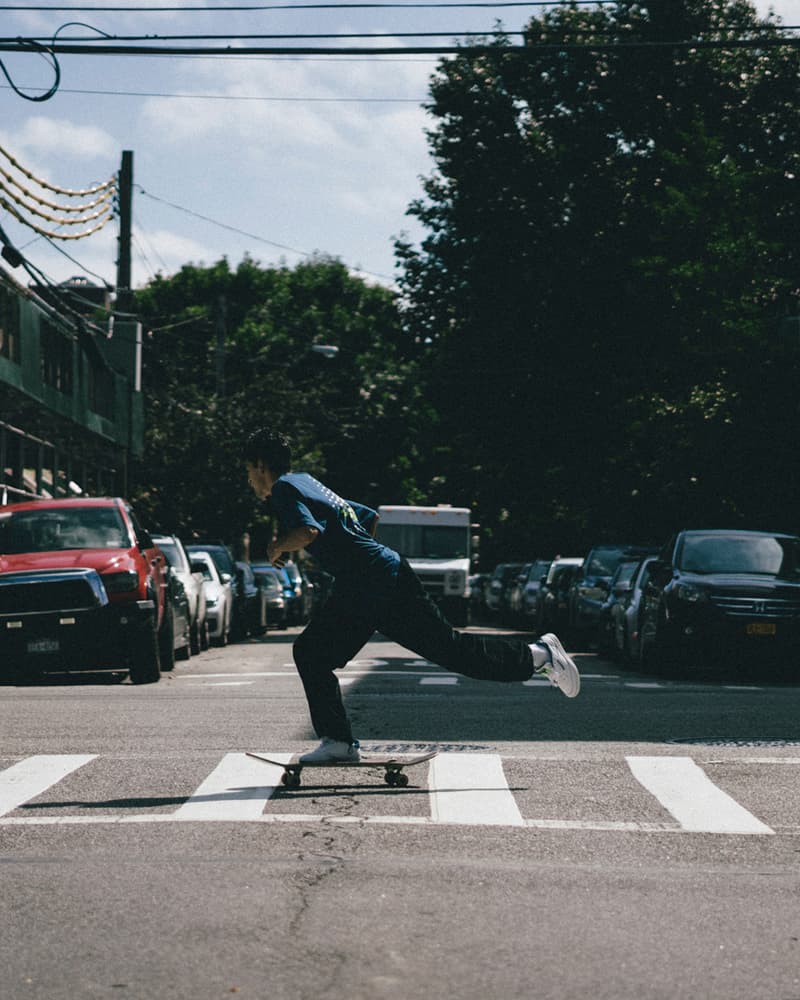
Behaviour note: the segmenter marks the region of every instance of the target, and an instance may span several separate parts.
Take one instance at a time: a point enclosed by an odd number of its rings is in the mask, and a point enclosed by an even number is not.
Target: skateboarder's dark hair
[[[244,460],[256,464],[260,461],[269,468],[274,475],[279,476],[289,471],[291,467],[291,445],[285,436],[268,428],[260,428],[249,434],[244,447]]]

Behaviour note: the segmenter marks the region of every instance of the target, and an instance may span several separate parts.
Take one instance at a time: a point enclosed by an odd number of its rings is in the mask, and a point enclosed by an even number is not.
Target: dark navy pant
[[[345,711],[335,670],[343,668],[362,648],[376,631],[420,656],[454,672],[478,679],[506,682],[521,682],[533,676],[533,658],[528,644],[522,640],[460,632],[451,625],[428,595],[407,562],[402,560],[393,590],[379,598],[366,594],[362,602],[334,591],[293,645],[294,659],[305,689],[313,726],[318,736],[350,742],[352,731]]]

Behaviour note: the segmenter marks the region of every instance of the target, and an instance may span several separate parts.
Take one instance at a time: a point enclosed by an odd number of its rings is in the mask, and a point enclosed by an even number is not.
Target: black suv
[[[665,666],[695,660],[700,655],[709,658],[711,653],[741,655],[758,660],[766,651],[796,652],[800,645],[800,537],[788,534],[740,530],[687,530],[677,533],[651,568],[651,577],[645,595],[641,633],[640,660],[655,656],[656,663]]]

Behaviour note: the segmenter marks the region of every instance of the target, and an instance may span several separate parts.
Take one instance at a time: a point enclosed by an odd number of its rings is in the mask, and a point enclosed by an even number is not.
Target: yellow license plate
[[[748,623],[746,627],[746,631],[748,635],[775,636],[777,633],[777,627],[775,623]]]

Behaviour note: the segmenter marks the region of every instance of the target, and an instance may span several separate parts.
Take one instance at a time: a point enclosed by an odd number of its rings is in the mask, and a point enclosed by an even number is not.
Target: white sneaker
[[[302,755],[298,759],[298,763],[302,764],[341,763],[357,763],[361,760],[358,741],[351,743],[343,741],[338,741],[325,737],[317,748]]]
[[[573,698],[579,694],[580,688],[580,677],[578,669],[575,663],[567,654],[558,638],[553,633],[548,633],[539,637],[538,642],[547,647],[550,654],[550,662],[537,669],[536,673],[547,677],[552,685],[560,689],[565,696]]]

